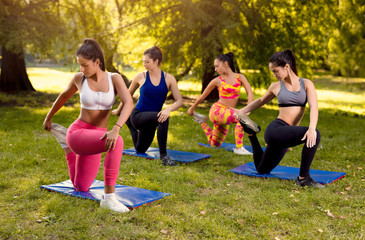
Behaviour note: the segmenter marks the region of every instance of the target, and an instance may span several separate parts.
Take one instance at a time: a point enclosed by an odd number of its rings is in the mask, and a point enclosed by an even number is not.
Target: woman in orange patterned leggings
[[[235,123],[235,139],[236,147],[233,151],[237,154],[244,155],[251,154],[243,146],[243,141],[242,141],[244,133],[242,127],[233,116],[234,112],[231,108],[235,108],[238,101],[241,86],[244,87],[248,97],[248,103],[252,102],[254,97],[253,92],[245,76],[239,73],[234,73],[235,69],[233,61],[233,53],[220,54],[214,61],[215,71],[220,75],[211,81],[201,95],[196,101],[188,110],[188,114],[194,116],[195,120],[200,123],[207,137],[209,142],[212,147],[219,147],[224,141],[231,123]],[[209,118],[214,125],[213,131],[206,122],[207,118],[199,114],[195,113],[195,109],[211,92],[215,88],[217,88],[219,93],[219,100],[211,108],[209,114]]]

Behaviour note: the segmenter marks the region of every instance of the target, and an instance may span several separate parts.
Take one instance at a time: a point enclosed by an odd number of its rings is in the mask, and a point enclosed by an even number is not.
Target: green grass
[[[322,190],[296,187],[292,181],[254,178],[233,174],[229,170],[253,159],[249,156],[238,156],[225,151],[198,147],[197,142],[206,142],[203,130],[185,113],[191,102],[186,98],[184,107],[171,115],[168,148],[179,150],[212,154],[211,158],[189,164],[181,164],[177,167],[164,167],[156,160],[149,160],[128,156],[123,156],[117,183],[137,187],[171,193],[172,195],[152,204],[138,208],[127,214],[118,214],[100,208],[97,202],[70,197],[40,189],[40,185],[59,182],[69,179],[63,152],[52,135],[42,129],[42,122],[52,103],[72,75],[64,70],[29,68],[31,80],[35,88],[41,92],[17,96],[0,93],[0,161],[0,239],[282,239],[364,239],[365,229],[364,191],[365,187],[364,119],[364,91],[355,89],[349,80],[322,75],[314,79],[318,90],[320,113],[318,127],[322,135],[320,147],[312,165],[313,169],[346,172],[346,177],[327,186]],[[74,96],[66,106],[52,120],[68,127],[79,115],[78,97]],[[278,115],[275,103],[254,112],[251,117],[264,128]],[[178,83],[185,97],[194,98],[199,95],[200,83],[196,80],[191,79]],[[300,165],[301,147],[295,147],[284,158],[281,164],[296,167]],[[121,134],[128,149],[133,145],[127,128],[123,127]],[[197,111],[207,115],[211,103],[203,103]],[[233,126],[231,126],[226,142],[234,142]],[[262,95],[264,90],[255,88],[255,97]],[[308,125],[308,110],[301,125]],[[101,167],[97,179],[103,180],[103,172]],[[111,117],[109,127],[114,124],[117,118]],[[259,140],[264,145],[263,134],[259,133]],[[357,79],[361,86],[365,80]],[[243,142],[249,144],[246,135]],[[152,145],[157,147],[156,139]]]

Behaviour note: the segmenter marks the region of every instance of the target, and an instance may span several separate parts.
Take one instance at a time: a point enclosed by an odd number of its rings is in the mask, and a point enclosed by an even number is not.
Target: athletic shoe
[[[299,177],[297,177],[296,182],[296,184],[301,186],[303,187],[307,186],[310,187],[325,188],[325,186],[315,181],[314,181],[310,176],[300,180]]]
[[[52,123],[51,126],[51,132],[55,137],[63,149],[68,147],[66,140],[66,138],[67,128],[66,128],[61,125],[56,123]]]
[[[241,155],[253,155],[252,153],[247,150],[243,147],[239,148],[233,148],[233,152],[236,154]]]
[[[239,121],[243,128],[244,132],[248,133],[249,134],[255,134],[260,132],[261,130],[260,126],[253,121],[248,117],[248,115],[241,113],[237,113],[238,118],[239,116]]]
[[[103,208],[110,209],[110,210],[123,213],[131,211],[127,207],[116,199],[115,195],[113,195],[106,199],[102,199],[100,202],[100,206]]]
[[[167,155],[164,156],[160,158],[162,162],[163,165],[168,166],[176,166],[178,165],[175,161],[171,160],[169,156]]]
[[[204,122],[206,122],[208,118],[207,116],[200,114],[196,112],[194,112],[193,116],[195,121],[199,123]]]

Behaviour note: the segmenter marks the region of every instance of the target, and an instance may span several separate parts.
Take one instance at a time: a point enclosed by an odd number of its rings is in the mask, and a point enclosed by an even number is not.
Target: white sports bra
[[[111,109],[115,101],[115,97],[114,88],[112,81],[112,75],[109,71],[108,73],[108,77],[109,91],[107,92],[96,92],[90,89],[88,85],[87,78],[83,79],[82,87],[79,94],[80,98],[81,108],[92,110],[107,110]]]

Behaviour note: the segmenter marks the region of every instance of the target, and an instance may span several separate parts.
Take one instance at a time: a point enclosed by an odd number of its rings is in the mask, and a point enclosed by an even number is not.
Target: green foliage
[[[75,54],[76,50],[85,38],[93,38],[98,42],[104,51],[106,67],[107,70],[113,72],[122,72],[122,68],[126,66],[134,66],[138,55],[142,58],[140,45],[143,45],[143,40],[139,40],[133,35],[135,31],[134,27],[139,25],[142,20],[135,10],[135,1],[121,0],[110,1],[88,0],[83,1],[79,0],[60,0],[61,17],[63,21],[68,27],[64,35],[59,37],[55,44],[54,48],[58,49],[57,61],[65,61],[66,64],[72,64],[76,65]]]
[[[337,26],[332,37],[330,39],[329,44],[330,52],[328,61],[332,70],[336,71],[339,75],[350,76],[365,76],[365,6],[364,1],[341,0],[338,8],[337,17]]]
[[[330,35],[331,23],[331,9],[335,1],[228,1],[231,3],[226,5],[230,10],[232,21],[232,28],[226,31],[226,38],[232,40],[228,43],[229,49],[236,53],[241,68],[250,69],[257,69],[261,71],[257,81],[255,81],[254,86],[269,85],[271,72],[267,69],[269,57],[276,51],[282,51],[288,48],[293,50],[297,60],[298,73],[302,76],[310,78],[312,73],[311,68],[322,68],[324,65],[323,59],[327,56],[327,48],[326,43]]]
[[[166,59],[164,66],[172,73],[178,75],[185,71],[190,70],[199,77],[203,76],[207,70],[205,64],[213,65],[213,60],[219,53],[231,51],[235,54],[239,69],[256,69],[261,73],[254,77],[253,86],[266,86],[271,82],[270,73],[267,67],[270,56],[275,52],[289,48],[293,50],[297,58],[299,75],[310,78],[312,74],[312,69],[327,67],[326,62],[328,54],[328,42],[335,28],[336,18],[333,13],[337,1],[332,0],[324,1],[271,1],[261,0],[257,1],[239,0],[221,1],[223,0],[201,1],[179,0],[181,1],[166,1],[160,5],[152,1],[140,6],[139,12],[146,16],[151,15],[143,23],[147,29],[142,36],[153,36],[157,44],[163,49]]]
[[[51,47],[52,39],[63,30],[63,26],[59,24],[58,11],[58,6],[57,2],[50,0],[36,0],[32,1],[16,0],[0,0],[1,7],[0,10],[0,45],[4,46],[9,50],[15,53],[22,52],[22,47],[27,47],[31,52],[39,54],[48,54],[53,52]]]
[[[158,44],[164,52],[164,69],[180,79],[187,74],[192,73],[205,81],[214,76],[212,72],[214,59],[218,54],[232,51],[235,55],[239,69],[252,69],[259,73],[248,79],[256,87],[269,85],[272,80],[268,67],[268,60],[273,53],[288,48],[293,50],[297,59],[299,74],[303,77],[311,78],[313,69],[330,69],[343,76],[365,76],[364,34],[365,28],[365,9],[363,1],[344,0],[309,1],[297,0],[271,1],[263,0],[172,0],[159,1],[149,0],[117,0],[111,1],[89,0],[39,0],[31,1],[19,0],[13,1],[1,0],[0,17],[0,44],[12,49],[19,49],[24,46],[38,58],[50,57],[57,61],[76,64],[74,54],[78,46],[84,38],[90,37],[96,39],[105,51],[107,70],[112,71],[120,71],[126,66],[141,69],[141,61],[144,50]]]
[[[186,113],[189,103],[171,115],[168,140],[168,149],[212,154],[211,158],[189,164],[181,164],[176,167],[164,167],[157,161],[123,155],[117,183],[132,186],[171,193],[169,197],[134,210],[127,214],[120,214],[101,209],[97,202],[41,190],[40,185],[60,182],[68,179],[67,165],[61,148],[52,135],[42,129],[41,125],[55,95],[44,92],[40,95],[19,96],[0,94],[0,138],[0,239],[276,239],[362,239],[365,234],[363,224],[365,220],[364,204],[364,150],[365,140],[363,136],[364,127],[363,91],[353,91],[354,84],[364,84],[364,79],[347,79],[324,75],[314,78],[319,98],[320,113],[318,127],[322,136],[321,143],[312,165],[313,169],[346,172],[346,176],[322,189],[311,189],[296,187],[292,181],[256,178],[233,174],[227,170],[252,161],[252,156],[238,156],[223,150],[198,147],[197,142],[206,142],[206,138],[199,124],[195,123]],[[53,121],[68,126],[80,114],[76,99],[71,99],[71,105],[61,109],[54,117]],[[250,114],[252,119],[258,122],[263,129],[278,115],[276,105],[269,105]],[[297,146],[287,153],[281,164],[298,168],[300,162],[301,147]],[[183,96],[195,97],[201,93],[196,87],[197,80],[180,81]],[[120,133],[127,149],[133,145],[128,129],[123,127]],[[355,116],[353,112],[344,110],[340,106],[356,106],[362,114]],[[207,115],[211,103],[204,102],[198,111]],[[233,125],[227,137],[227,142],[234,142]],[[309,125],[308,109],[301,125]],[[103,180],[102,166],[96,179]],[[109,127],[113,126],[117,118],[111,117]],[[264,89],[256,89],[255,96],[261,95]],[[332,95],[333,100],[321,95],[327,92]],[[36,86],[37,77],[30,75],[32,82]],[[264,144],[263,134],[259,133],[259,141]],[[243,144],[249,144],[246,135]],[[154,139],[153,146],[159,146]]]

